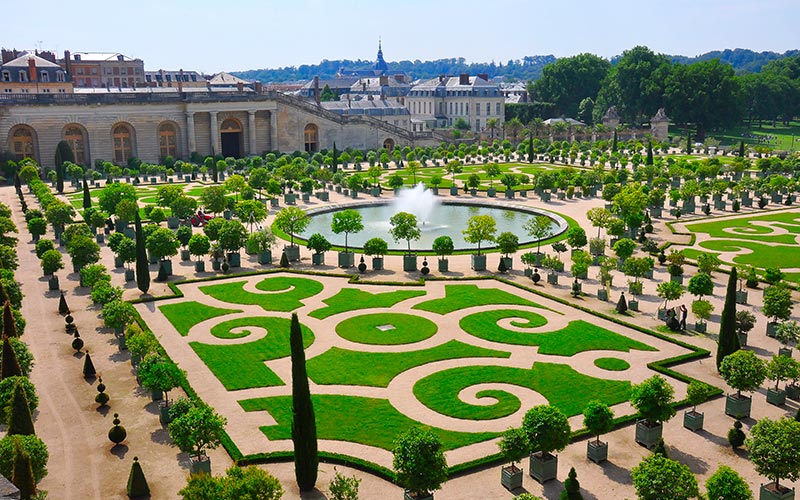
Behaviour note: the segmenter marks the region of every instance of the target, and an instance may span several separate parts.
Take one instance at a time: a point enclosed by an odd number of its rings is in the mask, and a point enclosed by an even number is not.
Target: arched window
[[[313,124],[307,124],[304,130],[304,139],[305,151],[310,153],[319,151],[319,138],[318,127]]]
[[[133,156],[133,145],[131,129],[126,125],[118,125],[113,128],[112,132],[114,156],[115,163],[122,165],[126,164],[128,159]]]
[[[228,118],[223,121],[220,127],[220,133],[233,133],[242,132],[242,128],[241,123],[237,120],[233,118]]]
[[[82,165],[87,165],[86,142],[86,138],[82,129],[78,126],[73,125],[67,127],[64,132],[64,140],[68,142],[72,148],[76,163]]]
[[[162,159],[168,156],[175,157],[177,156],[177,132],[175,126],[170,123],[164,123],[159,126],[158,135],[160,154],[160,158]]]
[[[29,127],[22,126],[17,128],[16,128],[12,134],[12,141],[11,149],[16,161],[26,158],[31,158],[35,159],[34,139],[33,132]]]
[[[394,139],[388,138],[384,140],[383,147],[385,149],[391,154],[393,150],[395,144],[393,140]]]

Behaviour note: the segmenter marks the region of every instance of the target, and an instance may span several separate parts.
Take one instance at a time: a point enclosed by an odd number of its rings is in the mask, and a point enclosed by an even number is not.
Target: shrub
[[[90,295],[93,303],[103,305],[114,300],[118,300],[122,298],[123,291],[120,287],[111,285],[110,282],[101,281],[93,287]]]
[[[35,412],[39,402],[34,385],[27,377],[20,376],[7,377],[0,381],[0,417],[0,421],[5,422],[9,419],[7,412],[9,411],[14,389],[17,384],[21,384],[24,392],[27,399],[29,408],[32,414]]]
[[[753,495],[751,489],[745,480],[734,470],[724,465],[720,465],[718,469],[707,479],[706,484],[707,496],[708,500],[753,500]]]
[[[762,384],[766,376],[765,363],[751,351],[744,350],[740,350],[726,356],[722,361],[719,370],[722,377],[730,387],[737,390],[737,396],[741,398],[741,392],[752,392]]]
[[[440,488],[442,483],[447,480],[447,465],[442,448],[442,444],[438,437],[430,431],[414,427],[398,437],[393,448],[393,467],[397,474],[397,480],[405,488],[418,496],[424,496],[429,493]]]
[[[674,399],[674,389],[664,378],[659,375],[654,376],[633,387],[631,393],[631,402],[635,409],[639,412],[640,416],[652,424],[665,422],[675,415],[675,409],[671,406]]]
[[[651,454],[643,459],[638,465],[631,470],[631,474],[637,495],[640,500],[662,500],[668,498],[672,500],[684,500],[700,498],[697,480],[687,466],[666,458],[659,454]]]
[[[22,375],[27,377],[34,365],[34,357],[27,345],[17,337],[10,337],[9,340],[10,345],[16,357],[22,373]],[[0,358],[0,367],[2,367],[2,358]]]
[[[52,249],[46,251],[42,254],[40,263],[42,270],[45,275],[51,275],[59,270],[64,268],[64,264],[61,253],[58,250]],[[45,242],[50,240],[41,240]]]
[[[102,314],[105,326],[109,328],[124,328],[133,322],[136,316],[136,312],[134,306],[128,302],[116,299],[118,300],[112,300],[104,304],[102,310]]]
[[[11,435],[0,439],[0,474],[9,478],[12,477],[13,465],[15,454],[15,450],[18,446],[30,456],[32,469],[35,481],[38,481],[47,475],[47,463],[49,456],[46,444],[40,439],[34,435]]]
[[[55,250],[55,245],[53,241],[48,239],[40,239],[35,246],[35,251],[37,258],[41,258],[44,253],[49,250]]]
[[[732,447],[734,449],[741,447],[745,442],[746,437],[744,432],[742,430],[743,425],[742,425],[741,421],[737,420],[733,423],[733,428],[730,429],[727,435],[728,442]]]
[[[80,269],[81,280],[84,286],[89,287],[93,287],[101,281],[111,282],[111,276],[109,275],[105,266],[101,264],[91,264]]]

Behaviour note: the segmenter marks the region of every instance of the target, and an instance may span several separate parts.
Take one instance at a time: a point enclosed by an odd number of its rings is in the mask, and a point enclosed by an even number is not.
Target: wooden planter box
[[[548,273],[546,276],[547,283],[551,285],[558,285],[558,274],[556,273]]]
[[[778,324],[777,322],[768,322],[767,324],[766,331],[766,335],[769,337],[774,338],[777,330]]]
[[[683,284],[684,276],[682,275],[670,275],[670,281],[676,283]]]
[[[541,483],[557,478],[558,457],[554,455],[549,454],[542,456],[540,452],[530,454],[529,475],[536,480]]]
[[[473,254],[471,257],[471,268],[476,271],[486,271],[486,255],[477,255]]]
[[[342,268],[349,268],[354,266],[354,252],[338,252],[338,266]]]
[[[60,289],[59,280],[57,276],[52,276],[52,277],[48,279],[48,289],[51,291],[56,291]]]
[[[703,429],[704,419],[704,413],[695,411],[685,411],[684,414],[683,426],[688,429],[692,431],[697,431]]]
[[[596,463],[600,463],[607,460],[608,454],[608,442],[599,442],[590,439],[587,443],[587,457],[591,460]]]
[[[124,263],[124,261],[119,257],[115,256],[114,259],[115,268],[119,268],[123,267]]]
[[[319,200],[327,202],[328,200],[329,202],[329,194],[327,191],[323,191],[316,194]]]
[[[135,271],[131,269],[126,269],[124,273],[125,281],[127,282],[134,281],[135,279]]]
[[[403,255],[403,272],[412,272],[417,270],[417,255]]]
[[[487,196],[490,197],[495,197],[496,195],[496,189],[494,188],[491,188],[487,189]]]
[[[262,251],[258,252],[258,263],[262,265],[271,264],[272,260],[272,254],[270,250],[265,250],[267,251]]]
[[[747,345],[747,334],[745,333],[738,333],[738,334],[740,345],[741,346],[743,347]]]
[[[631,311],[638,312],[639,310],[639,301],[635,299],[629,299],[628,302],[628,309]]]
[[[508,466],[506,467],[502,467],[501,472],[501,485],[505,487],[507,490],[511,491],[522,487],[523,479],[523,468]]]
[[[782,356],[791,357],[792,357],[792,350],[791,348],[781,347],[780,349],[779,347],[778,355]]]
[[[172,406],[165,401],[159,404],[159,420],[162,425],[169,424],[172,420],[170,416],[170,407]]]
[[[785,388],[786,396],[789,399],[796,401],[800,401],[800,385],[787,384]]]
[[[296,261],[300,259],[300,247],[296,245],[292,246],[285,246],[284,251],[289,261]]]
[[[705,333],[707,330],[707,323],[696,323],[694,327],[694,330],[699,333]]]
[[[179,220],[177,217],[169,216],[171,217],[167,217],[167,227],[170,229],[177,229],[179,226]]]
[[[186,261],[190,260],[191,256],[188,250],[189,249],[183,249],[181,250],[180,251],[180,257],[181,261]]]
[[[211,462],[210,458],[206,455],[201,455],[199,456],[194,456],[190,457],[190,470],[191,474],[197,474],[202,473],[211,474]]]
[[[780,487],[781,491],[777,491],[775,487],[775,483],[767,483],[760,486],[759,500],[794,500],[795,496],[795,492],[794,488],[790,489],[782,486]]]
[[[783,406],[786,401],[786,392],[783,390],[777,390],[770,388],[767,391],[767,402],[775,406]]]
[[[658,424],[654,426],[649,425],[645,420],[640,420],[636,422],[635,441],[649,449],[652,449],[657,443],[662,436],[663,428],[663,424]]]
[[[324,253],[313,253],[312,256],[312,265],[323,265],[324,263]]]
[[[372,260],[372,269],[375,270],[383,270],[384,268],[384,258],[382,257],[373,257]]]
[[[514,190],[506,190],[505,193],[505,197],[508,199],[514,199],[515,195],[515,194]]]
[[[151,397],[152,401],[159,401],[163,400],[163,392],[160,390],[152,390],[150,394],[151,394]]]
[[[444,272],[448,272],[449,270],[449,263],[448,259],[438,259],[438,271],[443,273]]]
[[[737,304],[745,305],[747,304],[748,296],[748,292],[745,290],[740,290],[736,291],[736,299],[735,299]]]
[[[199,261],[195,262],[195,272],[205,272],[205,262],[203,261]]]
[[[501,257],[501,261],[505,262],[506,269],[510,271],[511,270],[513,269],[513,258],[511,257]]]
[[[284,197],[284,203],[290,205],[294,205],[296,202],[296,195],[292,193],[285,193],[283,199]]]
[[[232,252],[227,254],[227,256],[228,262],[231,268],[237,268],[241,266],[241,254],[237,252]]]
[[[450,189],[450,195],[453,196],[457,196],[458,194],[458,187],[456,186],[451,186]]]
[[[600,300],[606,302],[608,301],[608,291],[604,288],[599,288],[597,291],[597,296],[598,300]]]
[[[751,397],[742,395],[740,398],[735,394],[730,394],[726,396],[725,410],[725,414],[738,419],[746,418],[750,416],[752,401]]]

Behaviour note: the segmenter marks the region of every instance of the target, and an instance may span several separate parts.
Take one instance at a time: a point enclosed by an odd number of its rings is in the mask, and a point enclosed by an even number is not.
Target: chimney
[[[74,58],[76,62],[77,61],[81,61],[81,55],[79,54],[75,54]]]
[[[400,83],[405,83],[405,76],[402,74],[398,74],[396,75],[395,76],[395,80]]]
[[[443,83],[446,77],[446,75],[442,74],[440,74],[439,78],[439,82],[442,83]]]
[[[388,76],[382,75],[379,78],[379,83],[381,86],[385,86],[389,84],[388,80]]]
[[[121,62],[124,61],[124,56],[121,54],[117,54],[117,60]]]
[[[459,85],[469,85],[469,74],[467,73],[463,73],[459,75]]]
[[[72,72],[71,55],[69,50],[65,50],[64,53],[64,60],[65,64],[64,66],[66,73],[70,76],[72,76]]]
[[[29,57],[28,59],[29,79],[32,83],[38,80],[37,76],[36,67],[36,63],[34,57]]]
[[[487,81],[488,83],[489,78],[487,73],[480,73],[476,75],[480,78]]]
[[[178,82],[178,91],[182,93],[183,91],[183,84],[184,74],[183,69],[179,69]]]
[[[314,97],[315,101],[318,106],[320,105],[320,96],[319,77],[315,76],[313,81]]]
[[[256,93],[262,93],[263,91],[263,86],[261,82],[257,81],[255,82],[254,83],[254,89]]]
[[[244,85],[243,82],[240,81],[236,83],[237,91],[239,92],[243,92]]]

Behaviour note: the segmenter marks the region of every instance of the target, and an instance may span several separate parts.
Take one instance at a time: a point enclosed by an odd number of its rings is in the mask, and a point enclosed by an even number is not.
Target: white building
[[[457,77],[442,76],[420,82],[413,86],[406,100],[406,104],[411,114],[412,127],[415,132],[430,129],[451,127],[458,118],[462,118],[469,124],[472,131],[479,132],[486,127],[487,120],[496,119],[498,128],[504,122],[504,97],[497,85],[489,82],[486,74],[474,76],[462,74]]]

